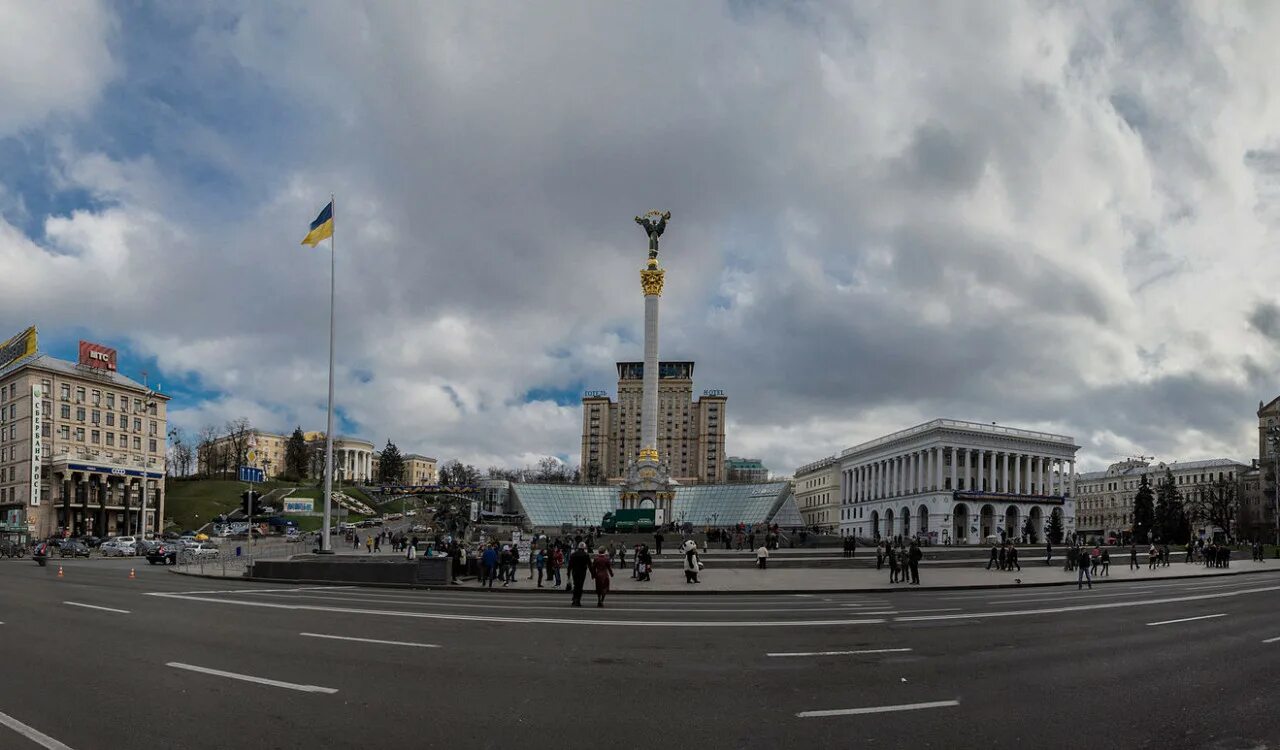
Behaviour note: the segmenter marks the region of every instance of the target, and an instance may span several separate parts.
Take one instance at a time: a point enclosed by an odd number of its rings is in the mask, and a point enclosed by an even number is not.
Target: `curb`
[[[888,593],[909,591],[924,592],[1020,589],[1068,586],[1077,581],[1065,580],[1051,582],[988,584],[962,584],[941,586],[917,587],[891,584],[887,587],[800,589],[748,589],[734,590],[712,589],[663,590],[655,591],[610,589],[610,595],[628,596],[633,595],[660,596],[774,595],[778,596]],[[432,587],[407,584],[316,580],[274,579],[262,577],[222,576],[180,571],[173,568],[166,568],[172,574],[215,580],[232,580],[287,584],[326,585],[340,585],[358,588],[387,588],[456,593],[463,595],[484,595],[495,591],[551,595],[568,593],[566,589],[551,587],[527,589],[493,589],[465,586]],[[1280,568],[1269,570],[1241,570],[1228,573],[1173,575],[1142,579],[1124,579],[1095,578],[1093,582],[1099,585],[1117,583],[1145,583],[1171,580],[1210,579],[1280,572]],[[590,593],[593,589],[589,586],[583,590]]]

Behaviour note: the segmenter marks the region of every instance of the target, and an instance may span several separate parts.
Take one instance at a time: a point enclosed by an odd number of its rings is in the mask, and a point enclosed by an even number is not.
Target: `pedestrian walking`
[[[373,545],[373,551],[380,552],[380,539],[382,535],[378,534],[379,535],[375,535]]]
[[[1101,562],[1101,549],[1096,543],[1090,553],[1091,575],[1097,576],[1099,567]]]
[[[365,539],[365,543],[368,553],[368,554],[372,554],[373,548],[373,539],[371,535],[366,535]]]
[[[662,554],[662,549],[664,540],[664,536],[660,531],[654,534],[655,548],[655,552],[658,556]]]
[[[569,578],[571,579],[572,601],[571,606],[580,607],[586,577],[591,566],[591,560],[585,542],[579,542],[577,548],[571,554],[568,561]]]
[[[1109,576],[1110,555],[1108,549],[1103,549],[1101,556],[1101,574],[1104,576]]]
[[[548,582],[554,576],[554,584],[557,589],[562,585],[561,575],[561,569],[564,564],[564,557],[562,548],[557,546],[552,549],[549,561],[550,569],[548,573]]]
[[[1018,552],[1016,547],[1011,544],[1007,554],[1007,560],[1008,570],[1013,570],[1015,567],[1020,573],[1021,569],[1018,559]]]
[[[885,552],[883,543],[877,543],[876,550],[876,569],[881,571],[884,561],[884,552]]]
[[[769,552],[766,545],[761,545],[756,551],[757,561],[757,565],[759,569],[763,570],[767,569],[767,565]]]
[[[1051,542],[1046,542],[1045,549],[1046,556],[1045,559],[1046,566],[1051,565],[1052,557],[1053,550]]]
[[[406,545],[406,559],[411,561],[416,559],[416,545]]]
[[[641,545],[636,555],[637,568],[639,581],[651,581],[652,565],[652,555],[646,545]]]
[[[986,569],[990,570],[993,565],[999,566],[999,562],[1000,550],[993,544],[990,550],[990,557]]]
[[[900,575],[899,560],[897,554],[893,549],[887,550],[888,563],[890,567],[891,577],[891,583],[898,583]]]
[[[537,573],[537,587],[541,588],[544,574],[544,570],[546,563],[546,554],[543,548],[539,548],[533,556],[534,561]]]
[[[917,541],[913,539],[911,543],[908,555],[909,568],[910,572],[910,584],[915,585],[919,585],[919,563],[922,558],[922,552]]]
[[[1092,577],[1090,571],[1090,556],[1089,551],[1081,547],[1077,563],[1079,569],[1077,583],[1078,581],[1078,590],[1082,588],[1084,583],[1087,582],[1090,591],[1092,587]]]
[[[603,608],[605,598],[610,588],[610,580],[613,575],[613,567],[605,548],[602,545],[592,563],[592,570],[597,598],[597,608]]]
[[[1130,554],[1130,570],[1139,569],[1137,548],[1136,547],[1136,543],[1131,543]]]

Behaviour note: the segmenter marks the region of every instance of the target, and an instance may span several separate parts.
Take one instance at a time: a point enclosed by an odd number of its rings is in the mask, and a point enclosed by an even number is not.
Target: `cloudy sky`
[[[761,457],[778,473],[866,439],[939,416],[1058,431],[1077,437],[1086,470],[1136,452],[1176,461],[1256,453],[1256,402],[1280,395],[1280,137],[1280,5],[1273,3],[690,3],[330,2],[0,3],[0,320],[4,333],[39,324],[43,349],[70,358],[81,336],[120,347],[123,371],[158,382],[173,396],[171,423],[190,430],[243,415],[265,429],[322,428],[325,410],[329,251],[297,244],[331,192],[337,194],[338,398],[343,431],[480,466],[529,464],[548,454],[577,463],[582,390],[616,387],[615,360],[639,358],[642,308],[638,279],[647,244],[631,217],[653,207],[674,213],[664,241],[663,358],[697,360],[695,389],[723,388],[729,396],[729,452]]]

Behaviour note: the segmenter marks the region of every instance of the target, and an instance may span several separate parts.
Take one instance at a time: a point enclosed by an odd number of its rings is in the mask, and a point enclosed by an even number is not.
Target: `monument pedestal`
[[[641,451],[639,456],[628,468],[626,482],[623,486],[620,495],[620,508],[627,509],[654,508],[657,512],[656,524],[660,526],[673,520],[672,514],[675,491],[675,483],[671,480],[669,469],[660,459],[656,450],[646,449]]]

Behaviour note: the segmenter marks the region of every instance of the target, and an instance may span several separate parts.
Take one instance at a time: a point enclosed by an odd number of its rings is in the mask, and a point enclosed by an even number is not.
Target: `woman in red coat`
[[[604,599],[610,588],[610,579],[613,574],[611,561],[604,547],[600,547],[596,556],[592,561],[591,570],[594,580],[597,597],[597,607],[603,607]]]

